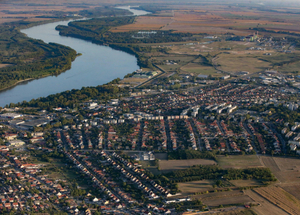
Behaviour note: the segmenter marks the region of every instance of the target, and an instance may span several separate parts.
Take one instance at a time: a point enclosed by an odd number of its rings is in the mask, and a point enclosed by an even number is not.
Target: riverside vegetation
[[[51,18],[51,20],[32,22],[24,20],[18,21],[12,23],[0,25],[0,90],[10,87],[22,81],[26,80],[35,79],[51,75],[58,75],[66,70],[70,69],[72,61],[74,61],[77,55],[76,51],[69,47],[53,43],[46,43],[40,40],[33,39],[28,37],[18,30],[58,20],[65,20],[67,14],[63,12],[57,12],[53,15],[48,17],[39,17],[42,18]],[[107,6],[108,7],[97,7],[92,10],[83,10],[79,11],[78,15],[86,17],[113,16],[117,16],[132,15],[129,11]],[[116,18],[110,17],[112,20]]]
[[[193,34],[189,33],[185,33],[173,32],[172,30],[166,31],[158,31],[150,36],[142,37],[136,32],[112,32],[109,30],[119,26],[135,23],[135,17],[107,17],[105,18],[96,18],[89,20],[83,20],[71,22],[66,26],[59,25],[56,28],[61,36],[68,36],[85,40],[90,41],[96,44],[104,45],[108,45],[113,48],[124,51],[128,53],[136,56],[138,60],[138,64],[140,67],[153,68],[153,66],[149,59],[144,53],[155,52],[155,51],[164,52],[166,51],[166,48],[154,48],[150,46],[146,47],[139,46],[138,44],[146,43],[155,44],[153,43],[176,42],[180,42],[188,40],[190,41],[197,40],[197,37],[193,37]]]
[[[21,81],[38,78],[51,75],[57,75],[65,71],[71,67],[71,62],[76,59],[77,52],[69,47],[68,47],[53,43],[46,44],[42,41],[29,38],[20,32],[17,28],[4,26],[0,26],[0,90],[10,87]]]

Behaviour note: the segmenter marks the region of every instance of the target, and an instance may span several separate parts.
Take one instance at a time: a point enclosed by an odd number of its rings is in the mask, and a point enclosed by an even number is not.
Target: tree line
[[[193,150],[178,150],[174,151],[168,152],[168,159],[171,160],[178,160],[195,159],[209,159],[216,160],[216,156],[214,153],[210,152],[204,152]]]
[[[17,29],[13,27],[1,26],[0,29],[0,64],[7,64],[7,66],[0,68],[0,90],[11,86],[20,81],[27,79],[33,79],[50,75],[57,75],[65,71],[71,67],[71,63],[76,57],[76,51],[68,47],[53,43],[47,44],[40,40],[28,38]]]
[[[181,170],[177,170],[164,175],[169,178],[170,181],[175,182],[182,182],[200,180],[206,179],[215,180],[221,179],[230,180],[255,179],[264,182],[276,181],[276,179],[268,168],[259,168],[237,169],[223,169],[216,165],[206,166],[200,165],[196,165],[198,166],[193,166],[187,169]]]

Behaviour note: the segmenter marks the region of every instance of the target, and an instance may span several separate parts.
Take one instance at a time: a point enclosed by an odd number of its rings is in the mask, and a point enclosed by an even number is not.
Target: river
[[[50,76],[21,83],[13,87],[0,92],[0,106],[3,107],[7,104],[20,102],[47,96],[53,94],[62,92],[67,90],[78,89],[84,87],[101,85],[107,83],[116,78],[123,78],[126,74],[131,73],[139,68],[137,64],[137,59],[133,56],[121,51],[115,50],[109,47],[95,44],[75,38],[60,36],[58,31],[54,30],[57,25],[66,25],[71,21],[61,21],[42,25],[41,25],[22,30],[27,36],[36,39],[40,39],[47,43],[52,42],[68,46],[82,54],[73,61],[71,69],[57,76]],[[132,12],[136,16],[148,14],[146,11],[132,9],[129,7],[117,7],[122,9],[126,9]]]

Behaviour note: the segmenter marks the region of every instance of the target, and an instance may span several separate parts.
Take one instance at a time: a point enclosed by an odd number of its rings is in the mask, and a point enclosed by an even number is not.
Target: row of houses
[[[112,156],[116,158],[129,169],[132,171],[144,180],[145,180],[151,184],[154,188],[155,189],[165,196],[170,196],[170,194],[168,190],[164,188],[160,185],[155,182],[154,180],[150,179],[149,178],[146,174],[141,171],[140,169],[133,165],[125,159],[121,157],[121,156],[114,152],[113,154],[112,152]]]
[[[106,192],[108,196],[112,199],[113,202],[120,202],[120,200],[114,193],[101,183],[99,179],[92,174],[82,163],[78,161],[76,157],[69,153],[70,152],[63,151],[64,153],[74,164],[79,169],[90,178],[93,182],[95,186],[104,192]]]

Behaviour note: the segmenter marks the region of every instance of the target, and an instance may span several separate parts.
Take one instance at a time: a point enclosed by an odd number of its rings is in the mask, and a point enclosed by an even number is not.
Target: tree
[[[274,151],[273,149],[271,152],[272,157],[273,156],[275,152]]]
[[[220,187],[221,185],[222,187],[222,181],[221,180],[217,180],[216,183],[216,185]]]

